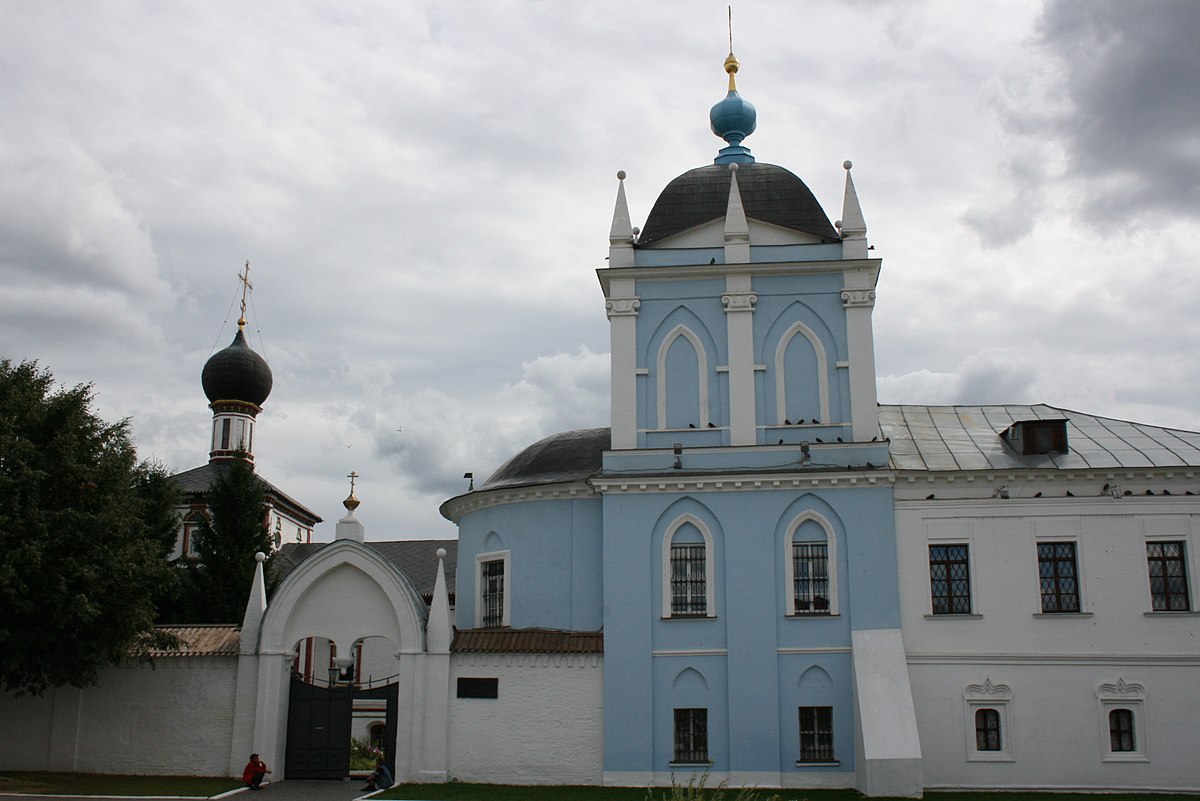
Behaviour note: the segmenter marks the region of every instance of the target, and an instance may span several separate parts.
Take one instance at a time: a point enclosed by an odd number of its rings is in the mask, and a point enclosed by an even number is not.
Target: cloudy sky
[[[181,471],[206,462],[210,415],[198,381],[205,360],[234,336],[240,265],[252,262],[251,344],[272,364],[276,386],[260,417],[256,453],[261,473],[325,517],[317,538],[330,540],[351,469],[361,473],[359,514],[371,540],[454,537],[436,507],[465,488],[464,471],[483,478],[523,445],[560,430],[608,424],[608,327],[594,270],[604,264],[618,169],[624,169],[636,225],[670,178],[711,161],[721,143],[707,129],[707,109],[725,94],[726,1],[486,2],[391,0],[376,2],[91,2],[0,0],[0,358],[38,361],[64,383],[94,382],[98,409],[108,420],[129,417],[140,453]],[[1200,266],[1192,253],[1200,232],[1200,4],[1189,0],[904,2],[734,0],[734,48],[742,63],[738,87],[759,109],[759,131],[745,142],[760,160],[786,166],[804,179],[836,220],[849,157],[877,256],[884,259],[875,316],[880,401],[896,403],[1038,402],[1160,425],[1200,429]]]

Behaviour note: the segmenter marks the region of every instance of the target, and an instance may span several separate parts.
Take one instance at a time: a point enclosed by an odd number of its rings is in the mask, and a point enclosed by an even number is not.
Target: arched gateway
[[[353,515],[358,503],[353,494],[346,500],[347,515],[337,523],[336,541],[308,557],[283,579],[267,606],[263,568],[259,562],[242,629],[234,733],[230,757],[230,772],[238,771],[247,753],[258,752],[273,765],[282,766],[283,778],[338,778],[348,773],[350,722],[354,698],[373,698],[386,705],[385,754],[396,778],[445,780],[447,773],[448,696],[452,631],[444,565],[445,551],[439,548],[436,580],[432,603],[428,607],[411,582],[395,565],[364,541],[364,527]],[[383,683],[372,682],[366,690],[339,681],[336,674],[295,676],[298,643],[327,640],[333,654],[351,655],[368,637],[372,643],[387,643],[386,652],[373,655]],[[352,663],[349,656],[332,659],[333,664],[348,670]]]

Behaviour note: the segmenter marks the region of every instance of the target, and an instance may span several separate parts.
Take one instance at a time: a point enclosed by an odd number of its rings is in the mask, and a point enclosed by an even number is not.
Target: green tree
[[[264,485],[255,473],[252,464],[240,453],[223,464],[223,470],[206,495],[207,515],[197,530],[197,558],[187,562],[186,615],[190,623],[241,623],[256,566],[255,552],[272,553],[272,541],[267,521],[268,513]]]
[[[16,365],[0,359],[0,685],[5,691],[40,694],[49,686],[95,684],[99,669],[171,644],[173,639],[154,629],[155,603],[176,579],[166,560],[171,546],[166,530],[173,527],[167,507],[173,497],[169,479],[160,465],[138,465],[126,419],[110,425],[93,413],[91,385],[57,389],[50,372],[29,361]]]

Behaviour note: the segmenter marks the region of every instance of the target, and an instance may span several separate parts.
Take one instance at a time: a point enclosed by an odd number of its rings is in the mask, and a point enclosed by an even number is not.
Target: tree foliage
[[[208,514],[196,531],[197,558],[187,562],[188,578],[186,582],[184,612],[189,623],[241,623],[256,566],[255,553],[271,554],[272,548],[264,486],[251,465],[241,453],[229,461],[206,495]]]
[[[0,687],[7,691],[41,694],[49,686],[94,684],[100,668],[169,644],[170,638],[154,631],[155,601],[170,592],[176,577],[166,561],[174,541],[174,510],[179,495],[161,465],[137,463],[126,420],[109,424],[93,413],[91,385],[57,388],[51,374],[30,361],[16,365],[0,359]]]

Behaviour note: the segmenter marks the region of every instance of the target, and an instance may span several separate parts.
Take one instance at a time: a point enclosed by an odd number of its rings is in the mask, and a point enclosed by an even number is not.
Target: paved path
[[[347,781],[317,781],[293,780],[264,784],[260,792],[251,792],[246,787],[214,797],[226,801],[354,801],[370,794],[362,791],[364,779],[354,779]],[[111,799],[115,796],[68,796],[0,794],[0,801],[28,801],[32,799],[39,801],[83,801],[87,799]],[[133,798],[128,801],[152,801],[159,799],[179,797],[154,796]]]

